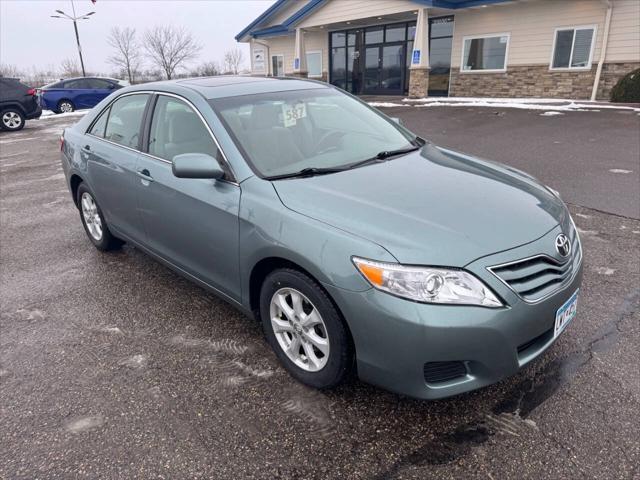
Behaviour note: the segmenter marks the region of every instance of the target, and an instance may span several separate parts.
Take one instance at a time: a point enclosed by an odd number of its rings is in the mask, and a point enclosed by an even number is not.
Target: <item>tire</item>
[[[343,382],[353,369],[353,349],[349,333],[338,311],[326,293],[317,282],[308,276],[296,270],[287,268],[275,270],[266,277],[261,288],[260,299],[260,314],[266,338],[281,362],[294,378],[307,385],[320,389],[332,388]],[[296,294],[300,294],[302,310],[293,308],[293,299]],[[292,351],[296,350],[296,337],[299,341],[297,351],[291,355],[285,352],[285,347],[293,345]],[[313,315],[314,311],[318,314],[321,324],[303,325],[310,320],[318,321],[318,315]],[[287,302],[285,309],[279,306],[283,300]],[[321,345],[328,355],[325,355],[316,345]],[[274,325],[274,317],[278,323]],[[276,325],[279,330],[276,334]],[[294,317],[288,322],[290,316]]]
[[[25,122],[25,117],[23,113],[18,109],[14,108],[8,108],[3,110],[0,115],[0,125],[4,131],[18,131],[24,128]]]
[[[56,113],[67,113],[72,112],[75,110],[75,106],[72,101],[65,99],[64,99],[58,102]]]
[[[97,249],[101,251],[107,251],[117,249],[123,245],[123,241],[113,236],[109,230],[101,210],[93,194],[85,184],[81,183],[78,188],[77,195],[77,203],[82,223],[88,237]]]

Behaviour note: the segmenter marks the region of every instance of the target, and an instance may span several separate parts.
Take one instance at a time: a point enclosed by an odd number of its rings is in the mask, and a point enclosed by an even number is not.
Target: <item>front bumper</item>
[[[554,343],[553,332],[556,311],[570,298],[581,285],[583,269],[582,263],[570,280],[545,300],[537,303],[526,303],[485,268],[497,264],[507,258],[525,258],[535,252],[538,244],[545,245],[559,233],[559,227],[532,244],[478,260],[466,268],[484,280],[506,303],[507,307],[495,309],[471,306],[430,305],[413,302],[372,289],[362,292],[352,292],[330,286],[326,287],[346,318],[354,340],[357,360],[358,374],[362,380],[398,393],[422,399],[437,399],[459,394],[497,382],[515,373]],[[426,380],[425,365],[452,365],[456,363],[464,365],[463,374],[451,380],[432,382]]]

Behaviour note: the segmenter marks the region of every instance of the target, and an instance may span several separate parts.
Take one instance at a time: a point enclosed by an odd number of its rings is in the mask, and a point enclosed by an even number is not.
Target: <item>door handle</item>
[[[149,182],[153,182],[154,180],[150,173],[148,169],[138,170],[137,174],[140,178]]]

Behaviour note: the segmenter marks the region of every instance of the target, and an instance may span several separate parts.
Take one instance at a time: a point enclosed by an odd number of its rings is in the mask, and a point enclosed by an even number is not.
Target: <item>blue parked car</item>
[[[92,108],[114,91],[126,85],[115,79],[108,78],[86,77],[81,77],[63,80],[45,86],[40,89],[41,104],[43,108],[59,113],[65,113],[80,109]]]

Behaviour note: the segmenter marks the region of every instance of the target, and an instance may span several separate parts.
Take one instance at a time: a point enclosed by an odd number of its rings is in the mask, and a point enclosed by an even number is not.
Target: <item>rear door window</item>
[[[136,94],[121,97],[114,102],[110,108],[110,112],[106,126],[104,139],[128,147],[137,149],[140,137],[141,123],[149,94]]]
[[[99,79],[87,79],[87,82],[89,82],[90,88],[95,89],[107,89],[110,87],[111,83],[105,80]]]
[[[92,88],[90,85],[88,80],[84,79],[74,79],[76,80],[72,80],[65,82],[65,88],[70,89],[88,89]]]

